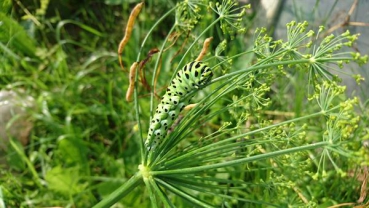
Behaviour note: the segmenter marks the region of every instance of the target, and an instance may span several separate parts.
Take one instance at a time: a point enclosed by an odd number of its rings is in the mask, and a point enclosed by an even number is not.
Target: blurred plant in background
[[[253,16],[248,13],[249,6],[226,0],[217,2],[199,1],[146,1],[121,57],[126,69],[135,62],[145,63],[137,70],[133,104],[123,99],[130,81],[127,70],[121,70],[116,52],[132,8],[139,2],[114,0],[73,2],[69,1],[6,1],[0,5],[0,89],[32,97],[34,106],[28,110],[33,127],[28,142],[24,147],[13,134],[2,158],[1,170],[0,203],[10,207],[29,207],[52,206],[75,207],[107,207],[115,203],[117,207],[195,206],[204,207],[329,206],[347,203],[363,205],[367,203],[366,190],[368,151],[364,144],[368,137],[367,101],[348,96],[336,73],[341,73],[348,62],[365,64],[367,57],[355,52],[344,52],[342,48],[354,46],[359,35],[347,33],[322,36],[324,28],[309,27],[307,22],[291,22],[287,24],[287,37],[282,40],[274,40],[266,28],[251,30]],[[173,129],[157,152],[153,153],[154,163],[144,163],[148,153],[143,144],[152,115],[171,78],[187,63],[196,59],[201,50],[203,42],[213,36],[203,60],[214,72],[213,81],[192,99],[195,107],[181,113]],[[3,127],[9,133],[14,121],[23,117],[16,116]],[[358,75],[354,75],[359,84],[363,79]]]

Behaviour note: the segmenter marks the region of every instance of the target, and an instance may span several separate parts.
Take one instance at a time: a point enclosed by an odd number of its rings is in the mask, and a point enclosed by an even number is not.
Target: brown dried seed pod
[[[118,56],[120,65],[122,69],[124,69],[121,56],[123,50],[125,46],[129,40],[131,36],[132,31],[134,24],[136,18],[140,12],[142,8],[144,3],[142,2],[138,4],[137,4],[132,11],[129,17],[126,28],[124,37],[123,38],[119,44],[118,51]]]
[[[131,102],[132,100],[132,96],[134,91],[135,83],[135,79],[136,71],[138,63],[139,62],[135,62],[131,65],[130,69],[129,78],[129,86],[126,93],[126,100],[127,102]]]
[[[204,41],[202,50],[199,55],[196,59],[196,61],[201,61],[206,54],[210,45],[211,41],[212,41],[213,37],[210,37],[208,38]]]

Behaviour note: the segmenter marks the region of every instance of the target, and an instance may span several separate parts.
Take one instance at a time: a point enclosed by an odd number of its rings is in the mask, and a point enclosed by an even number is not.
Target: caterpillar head
[[[197,88],[201,88],[208,84],[210,81],[213,75],[213,73],[210,68],[201,62],[194,61],[189,64],[188,64],[192,70],[191,73],[193,76],[195,80],[196,86]]]
[[[202,76],[200,81],[199,82],[200,87],[202,87],[206,85],[210,82],[213,75],[213,73],[209,67],[205,67],[208,69],[203,73],[202,72]]]

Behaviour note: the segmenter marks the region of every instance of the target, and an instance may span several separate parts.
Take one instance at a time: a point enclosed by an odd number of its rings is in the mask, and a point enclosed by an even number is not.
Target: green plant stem
[[[169,39],[169,35],[167,35],[160,49],[158,56],[158,58],[155,64],[154,68],[153,75],[151,83],[151,86],[153,86],[155,90],[155,88],[154,83],[155,85],[155,76],[157,73],[157,69],[158,69],[161,58],[162,55],[164,50],[165,46]],[[150,100],[150,118],[151,118],[154,111],[153,100],[154,102],[154,91],[151,91]],[[174,24],[168,33],[169,34],[170,34],[174,31],[175,27],[175,25]]]
[[[351,57],[332,57],[330,58],[320,58],[316,59],[316,62],[320,63],[321,62],[327,62],[342,61],[354,61],[355,59]]]
[[[151,82],[151,86],[153,86],[155,90],[155,88],[154,83],[155,85],[155,78],[162,54],[164,50],[165,46],[168,41],[169,37],[169,35],[167,35],[160,49],[160,52],[159,52],[157,61],[156,61],[153,73],[152,81]],[[155,112],[154,107],[154,95],[155,91],[151,91],[150,96],[150,120],[149,120],[150,122],[153,116],[153,112]],[[145,155],[143,164],[147,166],[147,162],[151,156],[151,153],[153,152],[145,151]],[[173,25],[168,34],[170,35],[175,28],[175,25]]]
[[[166,13],[159,19],[155,23],[148,32],[141,44],[140,49],[138,53],[136,61],[138,62],[140,60],[140,56],[144,47],[144,46],[146,43],[146,42],[150,36],[151,34],[154,30],[159,24],[160,23],[178,7],[178,5],[177,5],[171,9]]]
[[[69,24],[73,24],[78,26],[82,29],[91,33],[97,36],[103,37],[104,36],[103,33],[102,33],[95,29],[79,22],[72,20],[62,20],[64,21],[60,21],[57,26],[55,31],[56,35],[56,39],[59,44],[61,41],[61,33],[62,35],[61,29],[64,25]]]
[[[224,79],[235,76],[236,75],[247,72],[264,68],[267,68],[280,65],[296,64],[309,63],[312,61],[309,59],[302,58],[298,60],[293,60],[283,61],[272,63],[266,64],[268,63],[262,63],[264,64],[259,63],[250,67],[246,69],[243,69],[229,73],[214,79],[209,83],[209,85]],[[319,58],[315,60],[315,63],[329,62],[340,61],[350,61],[355,60],[351,57],[331,57],[329,58]],[[222,64],[223,63],[229,61],[227,60],[232,60],[248,53],[252,53],[252,51],[246,51],[248,52],[243,52],[230,57],[214,66],[212,67],[215,67]],[[272,58],[284,53],[286,52],[284,50],[273,55],[270,60],[268,59],[264,61],[268,61],[273,60]]]
[[[176,75],[177,71],[178,73],[179,67],[184,60],[187,55],[191,50],[193,47],[202,36],[209,30],[218,22],[223,18],[219,17],[206,28],[203,31],[192,43],[187,50],[183,55],[181,59],[178,63],[178,65],[173,74],[171,78],[172,81]]]
[[[170,207],[174,208],[175,207],[172,203],[168,197],[168,195],[163,192],[158,185],[153,179],[152,181],[151,179],[150,184],[152,187],[152,188],[156,194],[157,194],[159,199],[163,202],[164,207]]]
[[[137,121],[139,132],[140,140],[141,158],[142,162],[140,163],[145,164],[145,156],[144,143],[142,134],[142,130],[140,116],[138,98],[138,88],[137,84],[136,84],[134,90],[134,98],[135,116]],[[176,6],[175,6],[161,17],[151,28],[145,37],[142,43],[139,51],[137,57],[136,62],[139,62],[140,60],[140,56],[146,42],[154,30],[158,25],[161,22],[178,7]],[[136,70],[135,79],[135,83],[139,83],[138,82],[138,76],[139,70]]]
[[[135,188],[143,182],[142,177],[143,179],[141,172],[138,172],[133,176],[121,186],[112,193],[106,198],[101,201],[92,208],[106,208],[110,207],[114,204],[120,200],[128,194]]]
[[[152,179],[144,178],[143,178],[146,188],[147,192],[148,191],[151,203],[151,207],[154,208],[158,208],[158,204],[155,192],[152,188],[153,188],[153,181]]]
[[[5,54],[9,55],[12,58],[16,60],[20,60],[22,58],[15,53],[9,48],[5,45],[0,42],[0,50],[4,51],[2,52],[3,56],[2,54],[3,58]]]
[[[158,178],[155,178],[155,180],[167,188],[167,189],[176,194],[187,200],[196,205],[198,205],[198,207],[201,207],[212,208],[214,207],[210,205],[191,195],[176,187],[170,184],[165,181]]]
[[[43,187],[41,183],[41,179],[39,177],[37,172],[32,163],[29,159],[25,154],[23,150],[21,150],[17,144],[11,139],[9,141],[12,147],[16,151],[26,164],[30,171],[34,179],[35,184],[40,188],[42,188]]]
[[[243,69],[229,73],[217,78],[213,79],[210,84],[214,83],[227,78],[232,77],[236,75],[255,70],[272,67],[275,66],[283,65],[294,64],[308,63],[311,61],[308,59],[299,59],[301,60],[285,61],[278,62],[267,64],[254,66],[248,67],[250,68]]]
[[[208,145],[204,147],[199,148],[175,158],[171,160],[166,162],[165,164],[168,165],[177,163],[177,162],[185,159],[186,158],[190,158],[194,156],[196,154],[206,150],[214,148],[222,144],[223,143],[225,144],[231,141],[233,141],[239,138],[241,138],[260,132],[277,127],[283,125],[311,118],[322,115],[324,115],[328,112],[332,111],[340,107],[336,106],[326,111],[322,111],[308,115],[278,123],[261,128],[248,132],[239,135],[211,144]]]
[[[298,152],[306,150],[314,149],[325,146],[332,145],[328,142],[319,142],[317,143],[301,146],[272,152],[258,155],[256,155],[246,158],[239,159],[231,161],[209,165],[188,168],[184,168],[172,170],[158,171],[150,171],[151,175],[161,175],[182,174],[188,174],[206,171],[206,170],[220,168],[229,166],[233,166],[264,159],[271,158],[278,156],[295,152]]]

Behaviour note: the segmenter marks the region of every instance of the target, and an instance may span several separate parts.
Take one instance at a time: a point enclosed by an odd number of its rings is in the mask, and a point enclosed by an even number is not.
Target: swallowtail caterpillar
[[[167,89],[166,92],[157,108],[150,125],[147,138],[145,142],[145,146],[148,151],[152,151],[162,142],[171,126],[185,106],[189,104],[190,100],[194,94],[196,92],[207,85],[210,81],[213,75],[213,74],[210,68],[201,62],[195,61],[184,66],[176,75]]]

